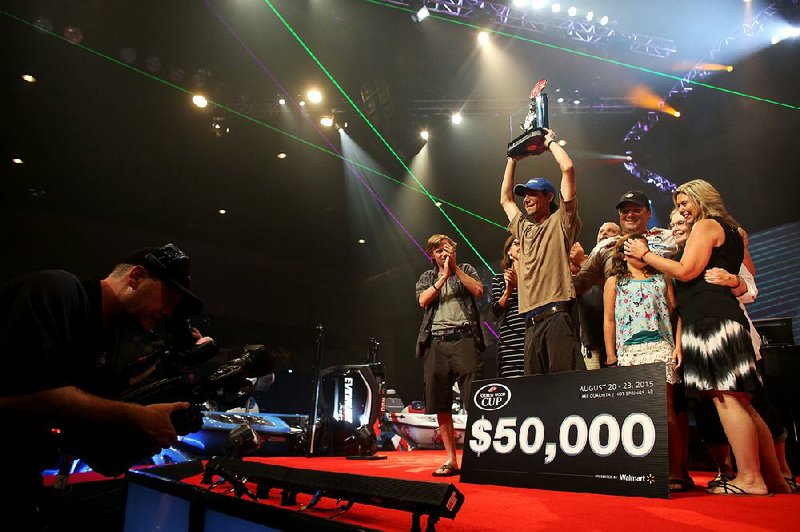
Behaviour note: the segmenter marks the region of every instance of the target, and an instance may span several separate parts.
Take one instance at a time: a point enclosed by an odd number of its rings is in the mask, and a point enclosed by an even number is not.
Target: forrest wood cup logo
[[[501,409],[509,403],[511,398],[511,392],[509,388],[502,384],[496,384],[495,383],[485,385],[478,389],[475,394],[473,399],[475,404],[479,409],[489,411]]]

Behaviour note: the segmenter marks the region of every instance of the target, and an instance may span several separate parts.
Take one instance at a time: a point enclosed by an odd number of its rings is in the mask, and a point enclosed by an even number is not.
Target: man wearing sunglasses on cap
[[[6,428],[0,442],[0,455],[6,459],[2,478],[13,488],[0,504],[5,515],[15,515],[32,530],[40,530],[46,527],[41,471],[56,461],[61,441],[58,435],[66,424],[75,431],[136,439],[144,451],[154,453],[175,443],[178,437],[170,415],[191,406],[186,402],[142,405],[109,399],[115,392],[130,385],[115,370],[123,329],[132,324],[147,331],[179,309],[188,313],[200,313],[203,304],[191,290],[189,257],[173,244],[137,250],[117,265],[104,279],[86,280],[62,270],[39,271],[13,280],[0,287],[0,411]],[[194,339],[199,343],[211,341],[193,330]]]

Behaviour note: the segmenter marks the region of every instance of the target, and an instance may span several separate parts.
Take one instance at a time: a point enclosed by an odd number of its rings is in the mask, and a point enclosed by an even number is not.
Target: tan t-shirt
[[[577,197],[569,201],[562,200],[558,210],[542,223],[535,223],[527,219],[520,210],[509,225],[509,232],[520,241],[520,257],[518,267],[518,292],[520,313],[524,313],[546,304],[574,299],[576,295],[569,266],[569,251],[582,225],[577,210]]]

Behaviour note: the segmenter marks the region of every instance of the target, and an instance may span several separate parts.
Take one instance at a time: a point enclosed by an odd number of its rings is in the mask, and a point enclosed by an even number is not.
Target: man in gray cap
[[[577,206],[574,165],[567,153],[555,140],[555,134],[547,129],[543,146],[553,155],[561,170],[560,205],[556,201],[556,188],[551,182],[543,178],[530,179],[526,184],[513,185],[517,159],[508,157],[500,193],[500,202],[509,220],[509,231],[521,243],[517,275],[520,313],[526,316],[525,357],[525,374],[542,374],[586,368],[569,311],[576,297],[571,277],[569,251],[581,227]],[[526,217],[516,204],[515,195],[521,196]]]
[[[7,518],[11,515],[30,530],[46,529],[49,516],[43,507],[44,495],[41,471],[54,464],[64,443],[60,434],[67,424],[76,436],[108,446],[100,435],[107,434],[133,442],[144,458],[178,441],[172,414],[190,407],[188,402],[142,405],[115,400],[113,395],[130,385],[115,369],[124,327],[132,323],[149,330],[180,307],[196,314],[203,305],[191,290],[189,272],[190,258],[172,244],[138,250],[120,263],[104,279],[81,279],[63,270],[46,270],[19,277],[0,287],[0,348],[3,370],[0,374],[0,409],[6,426],[13,427],[0,441],[0,456],[9,456],[4,472],[6,481],[15,488],[1,499],[0,509]],[[199,344],[211,341],[194,330],[195,339]]]

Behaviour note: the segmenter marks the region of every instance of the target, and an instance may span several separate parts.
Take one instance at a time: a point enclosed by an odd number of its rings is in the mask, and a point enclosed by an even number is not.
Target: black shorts
[[[482,378],[483,362],[480,352],[476,349],[474,337],[467,336],[456,340],[449,341],[433,338],[423,358],[425,385],[425,414],[436,414],[452,411],[453,397],[453,384],[457,381],[464,406],[466,409],[471,401],[470,393],[472,380]]]

